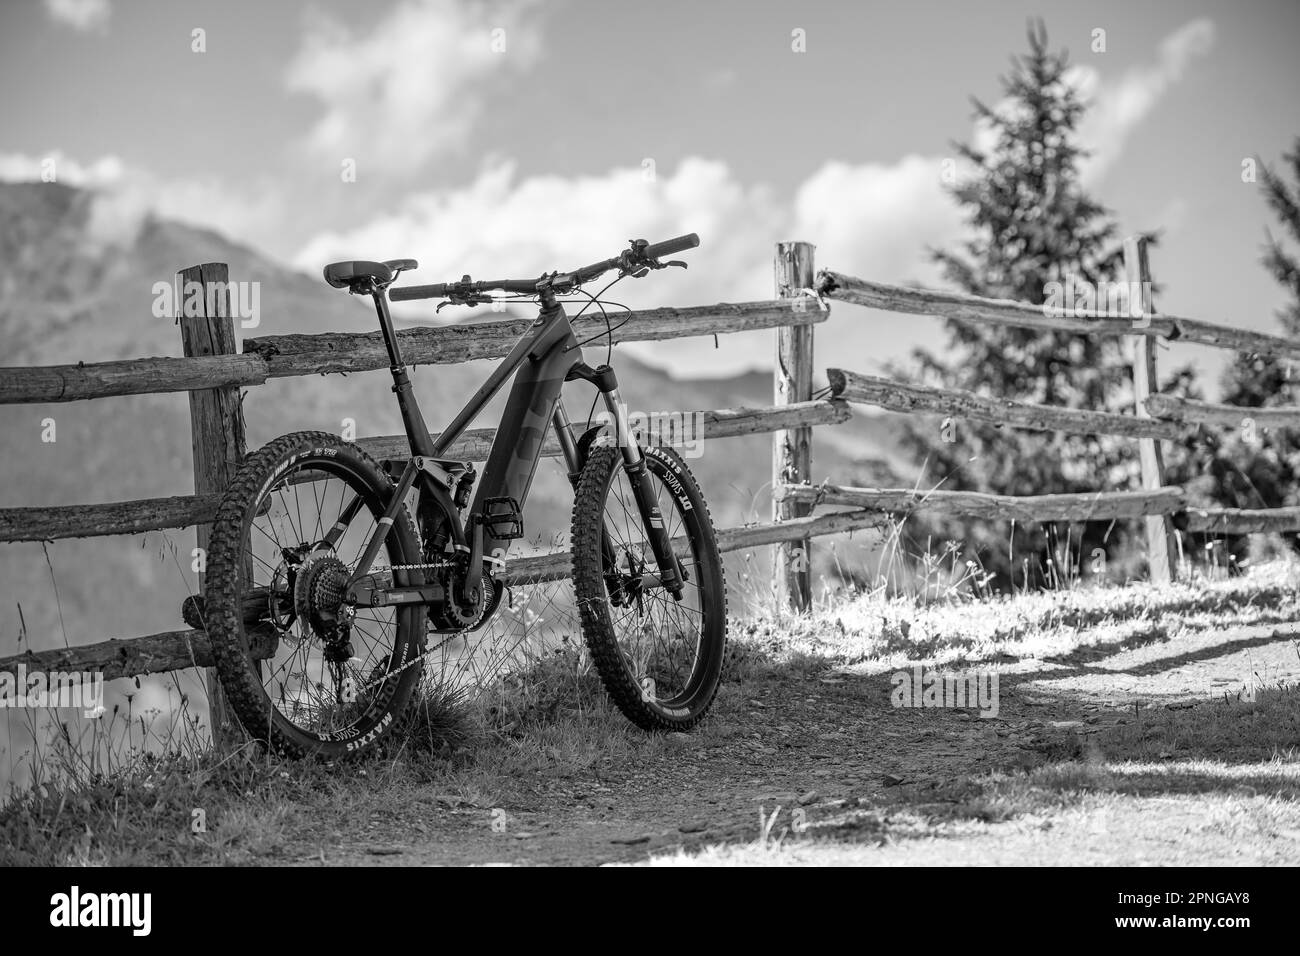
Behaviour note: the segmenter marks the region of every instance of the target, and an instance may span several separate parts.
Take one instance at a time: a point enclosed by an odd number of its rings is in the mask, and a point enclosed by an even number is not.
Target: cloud
[[[289,65],[286,79],[290,90],[311,94],[321,101],[325,112],[310,132],[306,148],[338,159],[349,158],[384,172],[408,173],[420,168],[431,156],[457,148],[482,110],[485,88],[498,74],[529,68],[541,53],[540,33],[531,13],[535,0],[509,0],[494,4],[463,4],[453,0],[406,0],[375,25],[366,36],[355,36],[336,20],[315,18],[303,46]]]
[[[324,262],[346,257],[382,258],[409,256],[420,259],[422,281],[437,281],[471,271],[481,277],[504,273],[515,277],[576,266],[615,254],[630,237],[661,239],[692,231],[699,232],[705,244],[690,256],[691,270],[668,284],[685,296],[723,293],[761,297],[771,290],[742,265],[754,262],[740,250],[765,241],[779,223],[775,200],[764,187],[743,187],[723,162],[695,158],[684,160],[671,175],[648,176],[642,168],[616,168],[602,174],[570,177],[548,175],[518,179],[513,162],[487,165],[467,187],[423,192],[402,199],[400,212],[384,216],[353,230],[323,234],[310,241],[293,259],[303,270],[318,271]],[[636,297],[646,283],[620,289],[620,296]]]
[[[106,27],[111,11],[109,0],[45,0],[44,5],[48,14],[54,21],[71,27],[76,30],[85,32]]]
[[[939,276],[926,250],[929,246],[947,246],[964,232],[962,212],[949,195],[942,178],[943,158],[909,154],[893,164],[872,163],[853,165],[840,162],[826,163],[803,183],[795,196],[793,234],[815,241],[819,246],[818,258],[839,271],[870,277],[881,281],[934,283]]]
[[[1176,83],[1180,82],[1193,61],[1209,52],[1215,41],[1215,26],[1209,19],[1198,19],[1183,26],[1161,41],[1156,63],[1128,70],[1114,85],[1102,82],[1096,71],[1089,66],[1075,66],[1069,79],[1091,104],[1080,126],[1080,141],[1093,153],[1080,165],[1084,183],[1097,182],[1120,156],[1130,136]]]
[[[593,175],[517,177],[513,163],[500,162],[486,166],[467,187],[423,192],[402,200],[400,210],[350,231],[320,234],[293,258],[301,269],[317,275],[323,264],[336,259],[414,257],[422,264],[412,283],[443,281],[471,273],[477,278],[521,277],[580,266],[616,254],[630,238],[662,239],[697,231],[703,244],[683,257],[690,269],[656,273],[644,280],[624,280],[607,297],[635,308],[763,299],[772,296],[771,248],[789,219],[767,187],[742,185],[724,162],[690,157],[671,171],[624,167]],[[671,363],[679,373],[718,371],[716,354],[704,353],[697,342],[628,346],[631,352]],[[770,340],[758,347],[726,350],[726,370],[737,370],[770,361]],[[411,303],[397,314],[429,322],[432,310],[428,303]],[[456,320],[459,310],[448,310],[442,316]]]

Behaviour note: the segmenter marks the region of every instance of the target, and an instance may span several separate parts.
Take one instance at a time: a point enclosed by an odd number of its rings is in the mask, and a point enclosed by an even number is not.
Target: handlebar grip
[[[401,301],[422,299],[439,298],[446,296],[448,287],[447,283],[411,286],[389,289],[389,301]]]
[[[700,243],[699,236],[693,232],[679,237],[647,246],[643,252],[650,258],[657,259],[690,249],[698,247]]]

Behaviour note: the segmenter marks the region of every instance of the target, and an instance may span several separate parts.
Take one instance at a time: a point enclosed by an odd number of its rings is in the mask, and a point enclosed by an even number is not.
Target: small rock
[[[1055,729],[1073,729],[1083,726],[1083,722],[1076,720],[1067,720],[1063,721],[1051,721],[1047,724]]]
[[[402,853],[402,848],[393,846],[374,846],[367,849],[367,854],[379,856],[396,855]]]
[[[689,746],[692,741],[692,737],[688,734],[681,732],[673,732],[666,735],[666,739],[669,744],[678,747],[682,747]]]
[[[708,829],[708,824],[704,821],[693,821],[682,824],[677,828],[680,832],[686,834],[703,832]]]
[[[882,777],[882,783],[887,787],[892,787],[900,785],[904,783],[904,779],[892,774],[884,774]]]
[[[816,790],[809,790],[801,795],[798,799],[799,805],[806,806],[812,803],[820,796]]]
[[[520,840],[533,838],[534,834],[526,831],[518,831],[513,835],[515,839],[520,839]]]
[[[609,841],[614,844],[633,845],[649,842],[651,838],[647,833],[640,835],[613,838]]]

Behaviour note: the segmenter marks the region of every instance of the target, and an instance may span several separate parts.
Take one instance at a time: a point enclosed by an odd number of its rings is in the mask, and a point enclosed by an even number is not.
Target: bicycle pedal
[[[511,540],[520,538],[524,535],[521,509],[517,500],[512,497],[489,497],[484,500],[481,520],[491,538],[502,540]]]

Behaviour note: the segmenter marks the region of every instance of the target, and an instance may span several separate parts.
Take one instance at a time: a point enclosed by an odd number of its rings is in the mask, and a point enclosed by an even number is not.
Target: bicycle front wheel
[[[608,445],[594,446],[582,470],[575,500],[572,527],[573,578],[584,638],[607,692],[628,720],[647,730],[685,730],[696,724],[709,709],[719,685],[726,643],[726,598],[724,576],[707,505],[686,463],[672,450],[655,446],[643,452],[666,530],[679,557],[685,581],[679,600],[657,583],[658,567],[618,448]]]

